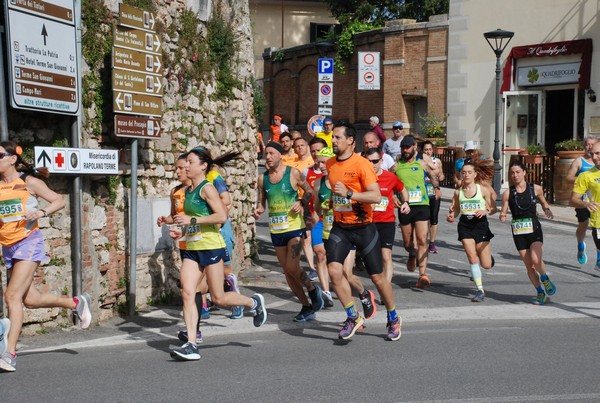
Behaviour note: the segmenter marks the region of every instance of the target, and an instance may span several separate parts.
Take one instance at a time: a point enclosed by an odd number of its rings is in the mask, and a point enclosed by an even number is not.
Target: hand
[[[298,214],[302,213],[303,209],[302,205],[300,201],[296,201],[290,208],[290,212],[297,214]]]
[[[258,219],[264,211],[264,207],[260,206],[255,209],[253,213],[253,217],[256,219]]]
[[[183,234],[183,230],[182,230],[181,226],[170,226],[169,229],[169,235],[171,238],[176,240],[182,238]]]
[[[499,218],[500,222],[505,223],[506,221],[507,214],[505,213],[501,213],[499,216]]]
[[[545,215],[548,219],[552,219],[554,218],[553,214],[550,209],[549,207],[545,209],[544,210]]]
[[[594,202],[590,202],[584,207],[586,208],[591,212],[599,211],[598,210],[598,203]]]
[[[173,222],[174,224],[183,225],[189,225],[191,222],[191,217],[183,214],[179,214],[174,216],[173,217]]]
[[[33,221],[38,220],[38,219],[43,217],[44,215],[42,211],[38,210],[32,210],[34,211],[29,211],[22,217],[26,220],[29,221]]]
[[[452,211],[450,211],[447,217],[447,222],[452,223],[454,223],[455,222],[454,215]]]
[[[348,190],[348,189],[342,182],[338,181],[335,185],[333,189],[333,192],[338,195],[344,197],[346,197]]]
[[[161,227],[163,224],[167,224],[167,217],[165,216],[159,216],[157,220],[157,226]]]
[[[409,214],[410,212],[410,208],[409,203],[405,202],[401,205],[400,209],[400,213],[403,214]]]
[[[484,217],[488,215],[488,211],[486,210],[478,210],[474,213],[474,217],[479,218],[477,219]]]
[[[436,200],[440,200],[441,198],[441,194],[442,196],[441,190],[438,188],[434,188],[434,193]]]

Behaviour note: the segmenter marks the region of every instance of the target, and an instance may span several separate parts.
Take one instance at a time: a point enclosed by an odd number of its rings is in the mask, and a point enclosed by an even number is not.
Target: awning
[[[593,46],[592,45],[592,39],[584,39],[578,40],[529,45],[516,47],[512,48],[504,66],[502,79],[501,92],[507,91],[515,89],[516,74],[515,61],[521,58],[546,57],[561,56],[575,54],[581,54],[581,63],[579,73],[579,81],[578,88],[584,90],[590,88],[591,63]]]

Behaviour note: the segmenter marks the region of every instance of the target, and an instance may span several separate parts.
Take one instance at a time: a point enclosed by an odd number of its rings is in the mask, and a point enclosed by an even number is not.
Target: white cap
[[[475,142],[471,140],[467,141],[465,143],[464,149],[465,151],[474,150],[476,149]]]

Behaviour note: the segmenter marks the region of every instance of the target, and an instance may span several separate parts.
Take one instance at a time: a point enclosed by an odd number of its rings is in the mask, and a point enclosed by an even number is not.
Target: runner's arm
[[[549,204],[545,198],[544,194],[543,189],[540,185],[534,184],[534,191],[535,195],[543,210],[547,218],[552,219],[554,218],[552,213],[550,209],[550,205]]]
[[[510,191],[508,188],[502,195],[502,202],[501,211],[499,217],[500,221],[503,223],[506,221],[507,213],[509,206],[509,199]]]

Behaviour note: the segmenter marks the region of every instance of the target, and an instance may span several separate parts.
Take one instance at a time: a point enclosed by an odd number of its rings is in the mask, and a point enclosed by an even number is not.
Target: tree
[[[449,0],[321,0],[327,4],[332,14],[340,23],[344,27],[348,26],[354,21],[369,23],[375,26],[381,26],[385,21],[405,18],[420,21],[427,21],[431,15],[448,13],[449,7]]]

